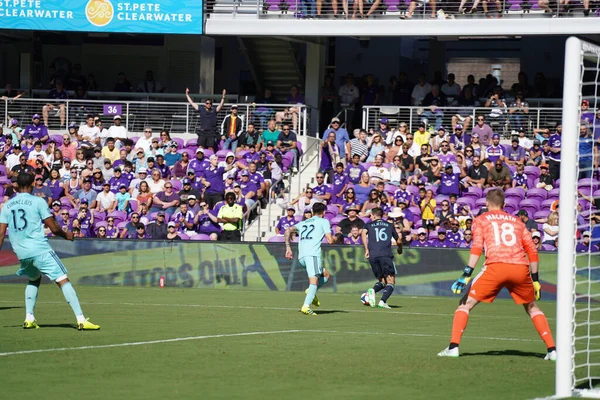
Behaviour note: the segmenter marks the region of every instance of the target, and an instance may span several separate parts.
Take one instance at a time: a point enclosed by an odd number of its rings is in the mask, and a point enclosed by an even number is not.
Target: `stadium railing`
[[[32,115],[37,114],[42,115],[43,107],[47,104],[65,104],[65,122],[67,127],[72,123],[79,125],[85,122],[86,116],[91,114],[100,116],[106,129],[111,126],[114,115],[120,115],[123,123],[131,134],[141,134],[146,126],[156,130],[168,129],[173,134],[194,134],[199,128],[200,118],[198,113],[186,102],[176,102],[137,100],[121,100],[117,98],[101,100],[65,100],[21,98],[15,100],[8,99],[0,102],[1,111],[3,115],[2,120],[4,126],[8,126],[12,118],[17,119],[23,129],[30,123]],[[306,135],[309,124],[309,111],[305,105],[241,103],[238,107],[238,113],[244,121],[245,128],[250,120],[255,126],[257,130],[265,129],[269,119],[280,119],[284,122],[292,124],[296,123],[296,133],[301,136]],[[48,125],[51,131],[61,130],[60,125],[60,109],[56,107],[49,111]],[[217,116],[217,126],[219,130],[223,120],[231,111],[231,106],[236,103],[226,103]],[[296,117],[289,111],[291,107],[297,110]],[[215,101],[213,108],[218,105]]]
[[[254,18],[258,19],[273,18],[288,18],[303,19],[316,17],[316,1],[298,0],[206,0],[205,5],[205,12],[208,18]],[[532,18],[557,17],[561,18],[584,17],[584,8],[582,2],[570,2],[568,12],[561,7],[559,11],[557,2],[549,2],[548,6],[552,10],[552,14],[546,13],[539,5],[537,0],[500,0],[502,17],[525,19]],[[437,2],[436,15],[438,19],[456,18],[461,19],[475,19],[498,16],[497,6],[495,2],[487,2],[488,14],[484,13],[481,5],[475,12],[471,13],[472,2],[463,2],[463,13],[460,0],[451,1]],[[408,13],[412,0],[382,0],[378,8],[371,16],[378,18],[404,18]],[[431,2],[419,0],[415,2],[416,7],[413,14],[413,18],[429,18],[432,13]],[[323,2],[321,16],[327,18],[334,18],[331,2]],[[600,7],[597,2],[592,2],[588,16],[600,17]],[[353,11],[353,5],[349,4],[349,16],[342,16],[342,1],[338,1],[338,12],[339,18],[351,18]],[[373,3],[364,1],[363,12],[365,16]]]
[[[423,106],[415,107],[387,106],[363,106],[363,129],[379,129],[379,121],[383,118],[387,118],[392,127],[397,127],[400,122],[404,122],[408,125],[409,131],[414,132],[425,118],[428,124],[435,125],[435,116],[426,117],[422,114],[429,109]],[[443,112],[443,121],[442,126],[451,131],[453,116],[460,115],[456,123],[462,123],[467,116],[471,118],[471,128],[475,122],[475,116],[480,114],[485,116],[487,124],[497,133],[505,137],[510,136],[512,131],[517,131],[518,127],[513,115],[508,112],[509,106],[502,110],[502,115],[495,117],[490,116],[491,112],[498,109],[482,107],[441,107],[437,109]],[[529,107],[527,114],[519,114],[521,126],[531,135],[536,128],[547,128],[562,120],[562,108],[551,108]]]

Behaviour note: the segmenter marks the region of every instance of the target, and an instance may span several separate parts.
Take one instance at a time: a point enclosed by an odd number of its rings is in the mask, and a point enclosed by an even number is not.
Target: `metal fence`
[[[23,128],[30,123],[32,115],[39,114],[42,118],[42,122],[46,123],[52,132],[63,131],[72,123],[79,125],[84,123],[86,116],[90,114],[100,116],[103,121],[104,127],[108,128],[112,123],[114,115],[121,115],[123,124],[131,134],[141,133],[146,126],[156,130],[168,129],[172,134],[194,134],[200,129],[200,120],[199,113],[186,102],[135,101],[123,100],[68,100],[60,102],[50,99],[40,99],[20,98],[16,100],[7,99],[0,103],[4,126],[9,126],[11,119],[17,119]],[[267,128],[268,120],[273,119],[280,123],[289,123],[298,135],[306,135],[308,123],[308,113],[306,105],[272,104],[263,104],[247,103],[238,105],[238,115],[242,118],[245,130],[249,121],[260,131]],[[221,111],[217,115],[217,125],[219,129],[224,118],[231,113],[231,104],[225,104]],[[43,118],[44,108],[48,109],[46,122]],[[213,107],[217,107],[218,103],[214,102]],[[53,107],[44,107],[51,103]],[[64,104],[64,113],[60,108]],[[61,112],[65,116],[61,120]],[[201,102],[199,106],[204,107]]]
[[[594,0],[585,9],[583,1],[574,1],[559,7],[559,2],[549,2],[544,6],[540,6],[543,2],[527,0],[499,0],[495,2],[484,1],[479,6],[479,1],[456,0],[446,1],[384,0],[378,2],[359,0],[350,1],[344,0],[336,2],[336,9],[333,2],[321,2],[321,10],[317,9],[317,0],[206,0],[205,5],[205,13],[210,18],[226,15],[230,18],[293,18],[298,19],[321,18],[351,19],[376,18],[418,18],[457,19],[506,18],[543,18],[600,17],[600,3]],[[377,2],[378,6],[373,8]]]
[[[503,109],[479,107],[474,108],[446,107],[437,108],[436,113],[428,113],[429,109],[425,107],[372,106],[363,106],[363,128],[367,130],[379,128],[379,121],[383,118],[387,118],[391,127],[395,128],[402,122],[406,123],[411,132],[415,130],[422,121],[435,126],[441,118],[441,125],[447,129],[451,129],[453,120],[457,123],[464,124],[470,121],[470,127],[476,122],[476,115],[484,115],[487,123],[491,126],[494,131],[504,136],[508,136],[514,131],[523,128],[530,134],[537,128],[550,128],[562,119],[562,108],[529,108],[527,113],[522,112],[510,114],[509,107]]]

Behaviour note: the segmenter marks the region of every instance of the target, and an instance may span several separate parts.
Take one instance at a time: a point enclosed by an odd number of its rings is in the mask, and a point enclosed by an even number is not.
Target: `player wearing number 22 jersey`
[[[287,229],[284,234],[284,240],[286,247],[286,258],[291,260],[293,256],[290,244],[290,238],[292,233],[296,231],[299,235],[298,258],[299,263],[306,268],[307,273],[309,280],[309,288],[305,291],[306,295],[301,311],[304,315],[316,315],[309,306],[312,304],[319,307],[320,303],[316,295],[317,289],[324,285],[327,281],[329,277],[329,273],[325,270],[321,258],[321,244],[324,237],[330,245],[334,242],[329,221],[323,218],[325,207],[322,203],[315,203],[312,209],[313,213],[313,217],[303,221],[296,225]]]
[[[474,279],[469,291],[464,296],[454,315],[450,345],[437,355],[447,357],[459,357],[458,348],[463,332],[467,324],[470,311],[480,302],[492,302],[503,288],[507,289],[516,304],[522,304],[547,348],[547,354],[545,359],[555,361],[556,357],[555,344],[546,318],[535,302],[541,298],[541,287],[539,283],[538,262],[538,254],[530,232],[519,218],[503,211],[504,201],[504,193],[500,190],[491,190],[486,196],[486,205],[489,211],[476,218],[473,224],[473,241],[468,264],[465,268],[462,275],[452,286],[452,291],[457,294],[461,293],[468,285],[471,279],[471,275],[481,255],[485,252],[486,259],[482,270]]]
[[[77,320],[77,329],[82,330],[96,330],[100,327],[91,323],[84,316],[76,293],[68,278],[66,269],[59,258],[50,246],[44,232],[43,224],[46,224],[53,233],[68,240],[73,240],[73,234],[69,232],[64,232],[56,222],[50,211],[46,202],[39,197],[32,195],[34,176],[24,171],[17,176],[18,194],[4,205],[0,214],[0,248],[3,244],[7,228],[10,233],[10,243],[21,264],[20,268],[17,274],[28,278],[29,282],[25,290],[26,317],[23,325],[25,329],[35,329],[39,328],[33,314],[41,281],[41,275],[44,274],[61,288],[65,298],[72,308]]]

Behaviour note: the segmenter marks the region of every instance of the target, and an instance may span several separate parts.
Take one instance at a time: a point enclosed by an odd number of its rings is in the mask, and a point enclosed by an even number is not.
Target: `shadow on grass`
[[[340,310],[319,310],[315,312],[319,315],[331,314],[338,313],[348,313],[348,311]]]
[[[39,324],[40,328],[58,328],[73,329],[77,329],[77,327],[76,325],[63,323],[64,324]]]
[[[25,307],[21,306],[7,306],[5,307],[0,307],[0,311],[15,309],[21,309]]]
[[[396,305],[388,305],[393,309],[398,309],[402,308],[402,306]]]
[[[490,350],[490,351],[474,353],[460,353],[460,357],[477,356],[516,356],[521,357],[542,358],[545,356],[545,353],[532,352],[528,352],[517,350]]]
[[[589,381],[579,384],[581,385],[576,386],[576,389],[581,389],[579,390],[586,389],[596,389],[600,387],[600,379],[591,379],[591,381]]]

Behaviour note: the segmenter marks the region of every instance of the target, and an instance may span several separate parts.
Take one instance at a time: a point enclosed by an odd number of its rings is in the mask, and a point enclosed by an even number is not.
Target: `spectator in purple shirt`
[[[196,158],[190,161],[188,168],[188,170],[193,170],[196,176],[201,176],[204,171],[210,166],[210,162],[204,157],[204,149],[198,148],[196,152]]]
[[[254,183],[249,180],[249,173],[246,171],[241,171],[241,183],[235,183],[234,186],[239,185],[241,189],[241,191],[244,196],[248,208],[252,207],[256,201],[258,188]]]
[[[168,180],[164,185],[164,190],[154,195],[151,209],[148,211],[151,213],[163,211],[170,216],[174,214],[176,210],[180,203],[180,199],[178,194],[173,191],[173,184]]]
[[[215,204],[223,199],[224,191],[224,185],[223,176],[225,172],[230,170],[234,167],[231,165],[224,167],[218,167],[219,161],[217,156],[214,153],[210,158],[210,165],[203,173],[203,183],[206,187],[204,194],[205,200],[211,209]]]
[[[590,240],[591,236],[591,232],[589,231],[584,231],[582,235],[582,238],[581,242],[577,244],[576,248],[576,252],[579,253],[592,252],[592,253],[596,252],[600,251],[599,250],[598,246],[591,244]]]
[[[299,156],[299,151],[297,145],[297,137],[295,132],[291,131],[289,124],[284,124],[277,140],[276,146],[281,152],[283,156],[290,152],[293,156],[292,161],[292,173],[298,173],[297,165]]]
[[[211,212],[208,208],[206,202],[202,202],[200,205],[200,211],[195,217],[194,221],[196,225],[196,229],[198,233],[206,234],[210,236],[210,239],[214,241],[218,240],[221,232],[221,228],[219,224],[212,221],[208,214],[209,212],[214,216],[218,215],[217,214],[216,210]]]
[[[446,234],[447,240],[453,243],[455,247],[459,247],[458,246],[463,239],[463,235],[461,233],[459,229],[460,227],[460,223],[455,219],[451,219],[450,224],[451,230],[446,232]]]
[[[450,164],[446,164],[444,171],[441,175],[440,180],[439,194],[443,194],[447,195],[454,194],[459,194],[459,185],[460,179],[458,174],[453,173],[453,166]]]
[[[346,167],[346,173],[349,179],[352,184],[358,184],[362,175],[366,170],[364,166],[360,164],[360,155],[354,154],[351,159],[351,163]]]
[[[524,172],[524,165],[522,164],[518,164],[517,169],[514,174],[513,177],[512,187],[514,188],[517,187],[522,188],[526,190],[528,189],[528,181],[527,176]]]
[[[399,189],[398,189],[394,192],[393,199],[394,206],[398,207],[398,203],[401,202],[409,203],[412,196],[411,197],[411,192],[407,190],[407,180],[405,179],[401,179]]]
[[[525,163],[526,153],[527,153],[525,149],[519,145],[519,140],[516,136],[512,138],[512,143],[507,155],[504,161],[509,165],[513,166]]]
[[[184,233],[189,231],[193,231],[194,225],[194,216],[193,212],[188,209],[188,205],[186,202],[182,202],[179,211],[174,214],[169,223],[174,222],[176,229],[179,233]]]
[[[427,230],[424,228],[419,228],[417,231],[417,240],[413,240],[410,245],[412,247],[429,247],[429,243],[427,239]]]
[[[463,234],[464,237],[457,247],[462,248],[471,248],[472,244],[472,232],[470,229],[466,229]]]
[[[440,165],[455,164],[456,163],[456,159],[455,155],[451,152],[450,151],[449,143],[447,141],[443,141],[440,146],[440,151],[437,155],[437,157],[440,163]]]
[[[463,125],[457,124],[454,128],[454,134],[450,138],[449,143],[451,153],[455,153],[458,151],[464,151],[466,147],[471,144],[471,138],[468,134],[463,132]]]
[[[328,175],[327,183],[331,184],[333,180],[334,167],[341,159],[340,153],[340,149],[336,142],[336,135],[333,131],[328,134],[327,139],[322,142],[321,147],[321,153],[320,172]]]
[[[315,199],[319,200],[319,201],[328,203],[332,200],[332,195],[330,186],[324,182],[324,175],[318,172],[316,176],[317,185],[312,188],[313,195]]]
[[[128,179],[122,176],[122,172],[121,168],[118,167],[114,169],[114,176],[109,180],[110,188],[111,192],[115,193],[119,192],[119,187],[122,185],[126,185],[128,188],[129,184]]]
[[[284,233],[286,229],[293,226],[297,224],[297,222],[294,215],[295,213],[295,208],[292,206],[288,206],[287,209],[287,215],[281,218],[280,219],[275,229],[277,234],[280,235]]]
[[[344,238],[344,244],[353,245],[361,245],[363,244],[361,236],[361,232],[358,226],[354,224],[351,228],[350,235],[349,233],[348,237]]]
[[[64,100],[67,100],[69,97],[68,92],[64,88],[63,82],[60,80],[56,80],[55,87],[49,92],[48,97],[50,99],[57,100],[53,103],[48,103],[44,105],[42,110],[43,112],[44,124],[48,127],[48,115],[51,110],[59,110],[60,122],[61,129],[65,127],[66,110],[66,106]]]
[[[343,201],[344,194],[348,186],[349,182],[348,176],[344,172],[344,167],[343,163],[339,162],[336,166],[336,172],[333,178],[333,184],[331,188],[332,197],[330,203],[335,204],[341,204]]]
[[[495,164],[496,161],[500,159],[503,163],[506,156],[506,152],[504,146],[500,145],[500,136],[497,134],[493,134],[492,139],[492,144],[486,148],[487,159],[489,160],[490,165],[486,165],[490,170],[491,165]]]
[[[477,123],[473,126],[471,134],[478,133],[479,141],[482,146],[486,146],[490,145],[490,141],[493,135],[493,130],[489,125],[485,123],[485,117],[482,115],[478,115],[476,119]]]
[[[430,241],[430,247],[443,248],[453,248],[456,246],[452,242],[448,240],[446,231],[444,228],[440,228],[437,232],[438,236],[437,238]]]
[[[32,117],[32,124],[28,125],[23,132],[23,137],[28,138],[26,137],[32,136],[32,143],[39,141],[45,144],[49,138],[49,135],[47,125],[41,124],[40,122],[40,118],[39,114],[34,114]],[[27,153],[32,149],[28,149],[30,150],[25,152]]]

